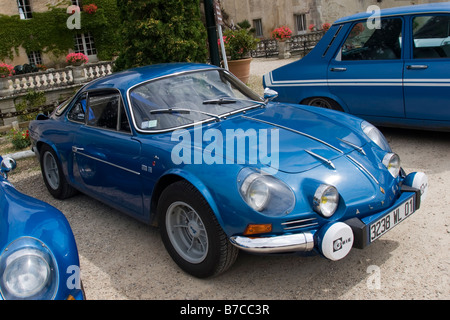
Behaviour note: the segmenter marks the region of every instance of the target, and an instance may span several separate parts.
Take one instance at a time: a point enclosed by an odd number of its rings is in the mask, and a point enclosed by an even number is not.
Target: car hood
[[[337,112],[305,106],[271,103],[265,108],[258,109],[239,116],[234,116],[215,124],[214,129],[219,130],[223,140],[224,157],[227,163],[240,163],[255,164],[264,165],[272,169],[290,173],[299,173],[321,165],[333,167],[333,160],[346,154],[362,148],[368,141],[358,129],[362,120]],[[205,134],[208,129],[204,128],[203,137],[203,149],[204,155],[209,152],[217,152],[213,146],[217,139]]]

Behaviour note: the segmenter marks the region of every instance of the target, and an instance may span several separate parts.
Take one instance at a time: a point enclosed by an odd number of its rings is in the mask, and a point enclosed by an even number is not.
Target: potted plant
[[[223,38],[226,52],[230,59],[228,62],[228,66],[231,72],[242,81],[247,84],[249,78],[250,72],[250,64],[252,59],[250,55],[250,51],[256,49],[256,46],[259,40],[253,37],[249,30],[243,28],[234,30],[230,29],[224,31],[224,36]]]
[[[88,58],[85,54],[81,53],[71,53],[66,56],[66,62],[71,65],[78,66],[82,66],[80,65],[85,64],[88,62]]]
[[[285,59],[290,57],[291,55],[289,49],[289,43],[287,40],[291,39],[292,31],[286,26],[281,26],[281,27],[274,29],[271,34],[273,39],[277,40],[278,48],[278,53],[279,51],[278,57],[281,59]]]
[[[10,65],[2,62],[1,64],[0,62],[0,77],[3,78],[14,75],[15,74],[15,70],[14,70],[13,66]]]

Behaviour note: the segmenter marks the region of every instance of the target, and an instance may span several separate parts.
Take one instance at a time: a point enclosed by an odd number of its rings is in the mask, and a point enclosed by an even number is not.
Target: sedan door
[[[431,120],[450,121],[450,15],[425,15],[413,17],[412,22],[412,55],[411,59],[406,60],[405,66],[404,81],[406,116],[412,119],[424,119]]]
[[[75,135],[72,148],[74,159],[73,173],[75,181],[84,192],[110,205],[137,217],[142,216],[142,189],[140,173],[140,163],[141,145],[139,141],[134,140],[131,134],[129,124],[119,92],[114,90],[91,92],[87,96],[86,124],[81,126]]]
[[[402,82],[403,74],[402,46],[403,28],[403,18],[394,18],[382,19],[379,28],[374,28],[365,21],[354,22],[348,35],[336,57],[330,61],[328,72],[328,85],[332,93],[343,101],[349,109],[349,113],[362,116],[405,117]]]

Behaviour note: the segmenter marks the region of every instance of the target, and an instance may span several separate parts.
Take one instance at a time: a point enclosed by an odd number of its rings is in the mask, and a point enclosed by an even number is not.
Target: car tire
[[[344,111],[340,105],[335,101],[331,99],[324,97],[314,97],[304,100],[303,104],[334,110],[340,111]]]
[[[181,269],[197,278],[203,278],[215,276],[225,271],[233,264],[237,257],[239,249],[232,245],[217,220],[210,206],[197,189],[185,180],[181,180],[170,185],[162,192],[158,204],[159,225],[162,239],[168,253]]]
[[[57,156],[54,150],[48,145],[43,145],[40,151],[40,162],[41,170],[45,185],[52,196],[58,199],[65,199],[70,197],[74,195],[76,191],[73,187],[68,184],[64,175],[61,165]]]

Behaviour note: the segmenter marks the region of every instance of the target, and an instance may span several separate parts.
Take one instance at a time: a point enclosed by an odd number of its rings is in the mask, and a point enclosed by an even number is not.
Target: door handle
[[[418,70],[427,69],[428,67],[428,65],[408,65],[407,68],[409,70]]]
[[[80,148],[75,146],[72,146],[72,152],[76,153],[76,152],[80,151],[84,151],[84,148]]]
[[[332,67],[330,70],[330,71],[335,72],[342,72],[347,70],[347,68],[343,67]]]

